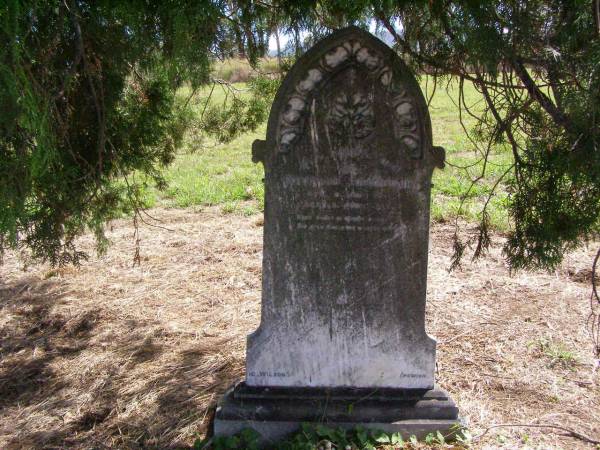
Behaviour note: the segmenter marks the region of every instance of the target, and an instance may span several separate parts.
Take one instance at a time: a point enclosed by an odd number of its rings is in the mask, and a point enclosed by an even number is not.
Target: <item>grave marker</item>
[[[265,439],[277,439],[303,422],[329,421],[333,426],[364,425],[393,431],[422,435],[435,430],[447,431],[458,422],[456,407],[443,391],[434,389],[435,341],[425,333],[425,312],[431,178],[434,167],[443,167],[444,149],[432,146],[431,127],[427,106],[417,82],[398,56],[385,44],[355,26],[336,32],[313,47],[290,70],[277,94],[270,114],[266,141],[256,141],[253,146],[253,160],[265,164],[265,210],[261,326],[247,338],[246,381],[225,395],[216,413],[215,434],[229,434],[249,426],[262,433]],[[347,407],[367,395],[367,401],[358,402],[350,415]]]

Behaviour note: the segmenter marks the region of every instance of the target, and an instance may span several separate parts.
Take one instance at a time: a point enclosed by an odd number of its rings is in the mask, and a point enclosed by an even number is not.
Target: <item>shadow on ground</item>
[[[223,340],[212,338],[190,339],[189,333],[175,333],[167,331],[152,321],[119,317],[101,307],[76,308],[67,298],[68,292],[59,280],[42,280],[28,276],[16,283],[0,283],[0,447],[9,449],[32,448],[183,448],[191,443],[190,436],[202,433],[208,420],[207,412],[218,396],[240,375],[241,363],[219,353]]]

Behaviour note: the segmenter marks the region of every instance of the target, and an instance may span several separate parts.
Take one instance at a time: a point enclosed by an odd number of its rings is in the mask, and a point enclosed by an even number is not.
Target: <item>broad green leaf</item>
[[[404,446],[404,441],[402,437],[401,433],[397,432],[391,435],[391,443],[394,445]]]
[[[386,444],[392,443],[390,438],[387,434],[380,430],[374,430],[373,432],[372,430],[372,435],[375,441],[379,443]]]

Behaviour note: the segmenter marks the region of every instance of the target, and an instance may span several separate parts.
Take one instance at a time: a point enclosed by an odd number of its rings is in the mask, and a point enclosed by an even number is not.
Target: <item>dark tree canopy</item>
[[[138,193],[146,179],[162,185],[161,168],[171,161],[193,116],[174,93],[184,82],[195,88],[209,81],[211,61],[236,54],[254,61],[265,53],[271,33],[285,33],[292,37],[297,53],[330,30],[353,23],[364,27],[374,23],[392,37],[397,50],[416,72],[473,83],[486,103],[476,112],[460,100],[462,114],[473,114],[478,122],[474,131],[484,162],[494,144],[504,143],[512,149],[513,163],[502,181],[509,191],[508,206],[512,227],[504,250],[511,267],[556,267],[565,251],[600,231],[600,1],[393,1],[385,0],[215,1],[6,0],[0,8],[0,248],[28,247],[33,256],[57,264],[76,261],[83,256],[74,245],[74,239],[88,228],[94,231],[102,245],[104,222],[139,206]],[[222,141],[256,126],[265,116],[270,105],[259,93],[255,103],[214,115],[204,124],[207,132],[219,130],[222,121],[237,113],[237,129],[219,135]],[[489,242],[487,204],[482,206],[478,235],[473,241],[476,256],[482,253]],[[461,256],[466,244],[457,238],[456,255]],[[257,82],[258,92],[272,92],[272,87]]]
[[[210,63],[209,52],[220,34],[218,6],[208,1],[179,2],[111,1],[80,2],[7,0],[0,12],[0,101],[2,113],[0,120],[0,238],[2,247],[24,245],[30,249],[34,257],[48,259],[53,263],[77,262],[82,255],[72,241],[89,226],[103,243],[102,228],[107,220],[131,208],[135,187],[113,182],[139,170],[161,183],[159,168],[172,160],[185,128],[185,118],[176,104],[175,88],[185,80],[198,85],[208,79]]]

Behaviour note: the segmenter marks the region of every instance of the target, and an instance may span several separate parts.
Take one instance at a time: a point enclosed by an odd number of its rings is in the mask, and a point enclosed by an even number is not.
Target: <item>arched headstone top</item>
[[[423,160],[426,165],[443,166],[443,153],[432,147],[431,127],[427,106],[417,82],[401,59],[385,44],[367,32],[357,27],[349,27],[335,32],[318,43],[296,62],[285,78],[278,92],[271,110],[267,132],[267,142],[257,141],[253,149],[255,161],[263,161],[268,166],[279,156],[293,152],[303,135],[318,133],[315,129],[310,130],[307,123],[311,115],[318,115],[326,124],[325,134],[329,135],[331,130],[335,130],[335,134],[346,135],[359,142],[371,136],[379,125],[393,135],[395,147],[413,160]],[[350,85],[327,101],[316,105],[316,100],[321,98],[341,83]],[[381,116],[386,116],[384,125]],[[319,108],[327,111],[314,111]],[[383,101],[385,108],[380,107]]]

